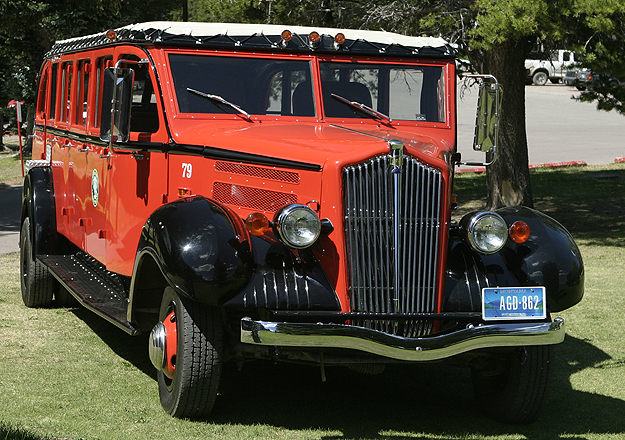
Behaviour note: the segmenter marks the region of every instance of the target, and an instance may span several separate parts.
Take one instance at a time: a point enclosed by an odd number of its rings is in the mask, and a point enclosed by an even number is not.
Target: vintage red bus
[[[543,213],[521,206],[471,214],[452,222],[454,169],[462,163],[457,147],[455,51],[443,40],[380,32],[268,25],[155,22],[138,24],[56,43],[43,62],[39,84],[32,160],[24,184],[21,243],[22,296],[27,307],[78,302],[132,335],[150,332],[148,353],[157,370],[160,399],[165,410],[176,417],[207,417],[217,399],[222,363],[261,359],[328,365],[343,364],[365,371],[379,371],[389,362],[453,361],[471,367],[478,403],[489,415],[506,422],[529,422],[537,416],[553,366],[552,347],[564,339],[564,322],[552,316],[582,299],[584,271],[580,253],[567,230]],[[485,153],[485,163],[495,159],[499,90],[495,78],[482,76],[475,147]]]

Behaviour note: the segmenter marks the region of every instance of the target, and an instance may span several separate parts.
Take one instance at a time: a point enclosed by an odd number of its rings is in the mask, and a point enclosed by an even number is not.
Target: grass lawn
[[[14,182],[22,180],[22,175],[20,158],[18,137],[6,135],[3,138],[4,149],[0,150],[0,184],[8,182]],[[25,142],[25,137],[22,141]]]
[[[213,415],[208,421],[177,420],[167,416],[159,404],[155,371],[147,358],[147,336],[131,337],[83,309],[27,309],[20,298],[18,256],[14,254],[0,256],[0,302],[4,313],[0,326],[0,440],[13,439],[222,439],[511,439],[625,439],[625,297],[621,286],[625,276],[625,165],[532,171],[532,181],[536,208],[554,216],[573,233],[581,247],[586,269],[586,294],[580,305],[559,314],[567,322],[567,337],[557,350],[557,371],[552,386],[551,399],[541,419],[529,426],[500,425],[483,416],[473,401],[469,371],[441,364],[391,366],[381,375],[360,375],[344,368],[326,368],[327,382],[322,382],[318,368],[258,362],[245,364],[240,372],[235,365],[225,365],[223,385]],[[485,193],[485,176],[465,174],[456,179],[460,213],[482,206]]]
[[[19,154],[13,154],[0,154],[0,183],[20,181],[22,179],[21,170],[21,166]]]

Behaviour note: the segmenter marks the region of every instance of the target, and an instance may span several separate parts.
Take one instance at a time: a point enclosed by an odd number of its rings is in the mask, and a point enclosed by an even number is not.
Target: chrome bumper
[[[549,323],[514,323],[482,325],[463,329],[452,333],[437,336],[418,338],[404,338],[361,327],[335,324],[315,324],[256,321],[244,317],[241,321],[241,342],[255,345],[310,348],[319,349],[328,348],[351,349],[399,360],[410,361],[429,361],[443,359],[469,351],[486,348],[558,344],[564,340],[565,328],[563,319],[559,318]]]

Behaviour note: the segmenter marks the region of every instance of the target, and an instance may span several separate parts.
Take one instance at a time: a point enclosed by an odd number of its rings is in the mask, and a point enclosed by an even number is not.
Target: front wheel
[[[478,401],[479,406],[485,411],[487,415],[503,423],[526,424],[533,422],[538,416],[547,399],[548,393],[548,388],[554,366],[554,346],[534,346],[522,347],[509,353],[499,355],[490,363],[490,368],[472,370],[472,378],[474,393]]]
[[[44,264],[37,260],[34,255],[34,249],[32,239],[30,218],[26,217],[22,225],[20,236],[20,261],[21,289],[23,302],[28,307],[49,307],[52,303],[54,292],[56,285],[56,280]]]
[[[548,81],[548,76],[546,72],[541,71],[539,72],[534,73],[533,78],[533,83],[536,85],[540,86],[544,86]]]
[[[163,361],[158,373],[158,381],[160,400],[163,407],[171,416],[182,418],[202,418],[209,415],[214,405],[220,383],[223,346],[223,329],[219,309],[181,297],[170,287],[166,287],[160,308],[159,324],[165,328],[164,339]]]

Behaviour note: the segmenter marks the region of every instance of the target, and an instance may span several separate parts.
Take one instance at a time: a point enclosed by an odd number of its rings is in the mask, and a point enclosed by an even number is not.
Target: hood
[[[447,128],[440,129],[412,127],[408,130],[380,127],[374,124],[350,124],[304,123],[299,122],[289,123],[246,122],[240,123],[211,121],[205,123],[196,120],[183,124],[179,124],[173,132],[174,139],[178,144],[196,145],[257,155],[272,157],[324,166],[328,162],[345,164],[358,162],[372,156],[387,153],[389,149],[388,140],[400,140],[406,148],[406,153],[416,157],[427,163],[440,162],[447,163],[455,140],[453,131]]]

